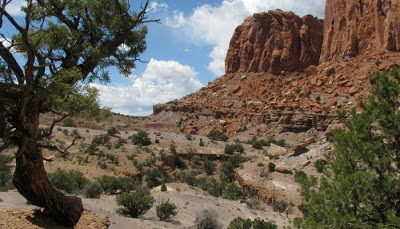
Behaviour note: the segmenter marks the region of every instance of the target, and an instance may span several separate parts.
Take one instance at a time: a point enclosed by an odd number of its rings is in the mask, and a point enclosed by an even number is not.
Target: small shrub
[[[145,131],[138,131],[138,133],[131,136],[132,140],[132,143],[135,145],[147,146],[151,144],[151,142],[148,136],[149,134]]]
[[[263,162],[259,162],[258,161],[257,166],[261,167],[265,165],[264,164]]]
[[[75,127],[76,125],[75,126],[75,121],[71,118],[66,118],[63,122],[63,126],[66,127]]]
[[[170,151],[172,154],[176,154],[177,153],[176,149],[176,145],[172,144],[170,144]]]
[[[165,184],[162,184],[161,186],[161,190],[162,192],[166,192],[167,190],[167,188]]]
[[[102,175],[104,176],[100,177],[97,181],[100,185],[103,190],[106,194],[115,194],[117,191],[122,189],[123,187],[123,185],[120,179],[110,176]]]
[[[225,189],[224,192],[224,197],[228,199],[235,200],[239,200],[244,198],[244,195],[242,190],[240,186],[239,186],[233,182],[229,184],[228,184]]]
[[[160,204],[156,206],[156,212],[157,216],[161,221],[165,221],[170,220],[173,216],[177,215],[177,208],[175,204],[169,202],[169,200],[165,201],[167,202],[164,201],[160,203]]]
[[[72,193],[77,189],[77,185],[73,179],[66,171],[59,169],[58,168],[55,172],[51,173],[48,174],[49,179],[53,186],[68,193]]]
[[[89,185],[89,180],[86,178],[84,176],[82,172],[78,170],[70,170],[68,174],[69,177],[71,177],[75,184],[78,189],[78,190],[82,190],[88,183]]]
[[[188,184],[192,186],[195,186],[197,183],[197,178],[196,180],[197,173],[194,171],[182,171],[180,175],[181,179],[183,182]]]
[[[204,146],[204,143],[201,137],[200,139],[199,146]]]
[[[187,133],[185,135],[186,140],[192,141],[193,139],[192,135]]]
[[[137,217],[143,214],[149,210],[153,205],[154,203],[154,198],[147,192],[142,190],[138,190],[132,193],[125,193],[117,196],[116,199],[118,206],[122,206],[122,208],[120,208],[116,211],[120,214],[132,217]]]
[[[225,154],[234,154],[232,153],[237,152],[244,153],[244,149],[243,147],[240,143],[236,143],[236,144],[229,145],[229,144],[226,145],[224,150]]]
[[[115,136],[116,134],[120,134],[120,133],[117,129],[116,127],[111,127],[111,128],[107,130],[107,134],[111,136]]]
[[[159,139],[156,138],[155,141],[156,145],[157,144],[159,143]]]
[[[217,218],[218,214],[214,211],[204,211],[201,213],[196,215],[195,226],[196,229],[218,229],[222,228],[222,227],[218,221]]]
[[[274,172],[276,167],[276,165],[272,162],[271,161],[268,165],[268,171],[270,172]]]
[[[204,161],[203,168],[206,174],[208,175],[212,175],[214,172],[216,165],[215,163],[207,159],[207,160]]]
[[[63,132],[64,135],[68,136],[69,131],[67,130],[69,129],[64,129]]]
[[[226,161],[222,164],[221,168],[220,172],[221,172],[220,176],[222,181],[227,182],[231,182],[235,179],[234,175],[234,171],[235,167],[230,161]]]
[[[315,169],[316,167],[317,172],[321,173],[325,170],[325,166],[326,162],[323,160],[319,159],[315,161],[314,164]]]
[[[152,188],[161,185],[162,183],[161,179],[163,178],[163,175],[159,169],[155,168],[153,169],[147,169],[145,172],[146,177],[145,180],[148,188]]]
[[[219,131],[215,130],[212,131],[206,136],[210,139],[214,140],[218,140],[227,141],[229,138],[224,134]]]
[[[85,190],[85,194],[86,198],[99,198],[101,194],[103,191],[99,183],[95,182],[91,183],[90,183]]]
[[[8,164],[12,161],[12,158],[9,156],[0,154],[0,191],[8,191],[6,184],[10,179],[11,177],[11,168]]]
[[[233,219],[230,223],[227,229],[251,229],[252,227],[252,221],[249,219],[244,219],[240,217],[236,217],[238,218]]]

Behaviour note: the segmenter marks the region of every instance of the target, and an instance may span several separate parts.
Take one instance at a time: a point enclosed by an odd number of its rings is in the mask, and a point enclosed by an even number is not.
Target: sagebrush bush
[[[210,160],[206,159],[204,162],[203,167],[204,170],[207,175],[212,175],[214,172],[216,165],[215,163]]]
[[[132,193],[125,193],[117,196],[116,199],[118,206],[123,206],[117,210],[118,213],[123,215],[128,216],[135,218],[145,213],[146,212],[153,206],[154,202],[154,198],[147,192],[143,190],[138,190]]]
[[[148,136],[149,134],[145,131],[138,131],[137,134],[133,134],[131,137],[132,139],[132,143],[135,145],[147,146],[151,144],[150,138]]]
[[[239,200],[244,198],[244,194],[240,186],[239,187],[236,183],[232,182],[233,183],[228,184],[224,190],[224,197],[228,199],[235,200]]]
[[[218,214],[214,211],[204,211],[200,213],[199,213],[196,215],[195,226],[196,229],[218,229],[222,228],[221,224],[218,222],[217,218]]]
[[[270,172],[274,172],[276,167],[276,165],[272,162],[271,161],[268,165],[268,171]]]
[[[103,191],[99,183],[95,182],[93,182],[88,185],[85,190],[85,194],[86,198],[99,198],[101,194]]]
[[[68,193],[73,193],[78,190],[82,190],[89,182],[89,180],[84,177],[83,173],[77,170],[70,170],[69,172],[59,169],[58,168],[55,172],[51,173],[48,174],[49,179],[53,186]]]
[[[167,191],[167,188],[165,184],[162,184],[161,187],[161,191],[163,192]]]
[[[170,220],[173,216],[177,215],[177,208],[175,204],[174,203],[170,203],[168,198],[168,200],[167,201],[163,201],[158,205],[156,207],[156,212],[157,216],[161,221],[165,221]]]

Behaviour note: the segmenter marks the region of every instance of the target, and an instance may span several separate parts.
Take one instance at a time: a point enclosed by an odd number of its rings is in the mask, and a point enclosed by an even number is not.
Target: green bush
[[[153,206],[154,202],[154,198],[147,192],[143,190],[138,190],[132,193],[125,193],[117,196],[116,199],[117,205],[122,207],[117,210],[118,213],[127,216],[134,217],[134,218],[139,216],[145,213],[146,212]]]
[[[78,188],[77,185],[74,180],[66,171],[59,169],[58,168],[55,172],[51,173],[48,174],[49,179],[53,186],[68,193],[72,193]]]
[[[227,182],[231,182],[235,179],[234,175],[234,171],[235,167],[230,161],[226,161],[222,164],[221,168],[220,172],[221,172],[220,176],[222,181]]]
[[[65,120],[64,118],[63,125],[65,127],[75,127],[76,125],[75,126],[75,121],[71,118],[66,118]]]
[[[226,145],[224,150],[225,154],[233,154],[234,152],[238,152],[242,153],[244,152],[244,148],[243,148],[242,144],[238,143],[230,145],[228,144]]]
[[[205,188],[207,188],[207,192],[211,195],[215,197],[219,197],[223,195],[223,192],[226,186],[226,183],[222,181],[220,182],[214,179],[212,179],[212,183]]]
[[[204,143],[201,137],[200,139],[199,146],[204,146]]]
[[[207,159],[204,161],[203,168],[204,170],[207,175],[212,175],[214,172],[216,165],[215,163]]]
[[[253,221],[252,221],[249,219],[244,219],[240,217],[237,217],[231,221],[227,229],[277,229],[277,225],[274,224],[269,222],[265,222],[264,220],[256,219]]]
[[[104,175],[98,179],[97,182],[99,183],[105,194],[115,194],[117,191],[122,189],[123,188],[123,184],[121,180],[117,178],[110,176]]]
[[[190,184],[188,185],[195,186],[197,183],[197,174],[196,172],[192,170],[193,171],[182,171],[180,174],[181,180],[185,183]]]
[[[83,173],[81,171],[77,170],[70,170],[68,174],[72,179],[76,185],[76,188],[77,186],[78,190],[82,190],[86,185],[90,183],[88,179],[84,177]]]
[[[146,179],[145,177],[146,184],[148,188],[152,188],[158,186],[162,184],[163,175],[159,169],[155,168],[153,169],[148,169],[145,171]]]
[[[163,201],[158,205],[156,207],[156,212],[157,216],[161,221],[165,221],[170,220],[173,216],[177,215],[177,208],[175,204],[169,202],[169,200],[165,201],[167,202]]]
[[[167,188],[165,184],[162,184],[161,187],[161,191],[163,192],[167,191]]]
[[[214,140],[218,140],[227,141],[229,138],[224,134],[219,131],[215,130],[212,131],[206,136],[210,139]]]
[[[86,198],[99,198],[103,190],[98,182],[93,182],[88,185],[85,190],[85,194]]]
[[[272,162],[271,161],[268,165],[268,171],[270,172],[274,172],[276,167],[276,165]]]
[[[117,129],[116,127],[111,127],[111,128],[107,130],[107,134],[111,136],[115,136],[116,134],[120,134],[120,133]]]
[[[131,136],[132,140],[132,143],[135,145],[147,146],[151,144],[150,138],[148,136],[149,134],[145,131],[138,131],[138,133]]]
[[[233,183],[228,184],[225,189],[224,192],[224,197],[227,199],[235,200],[239,200],[244,198],[244,194],[240,186],[239,187],[236,183],[232,182]]]
[[[0,191],[8,191],[6,184],[10,179],[11,177],[11,167],[8,165],[12,160],[11,156],[5,155],[0,154]]]

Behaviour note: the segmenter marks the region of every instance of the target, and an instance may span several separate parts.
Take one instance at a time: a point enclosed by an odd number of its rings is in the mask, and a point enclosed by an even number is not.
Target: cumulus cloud
[[[21,7],[25,5],[27,3],[23,0],[12,0],[6,7],[6,11],[13,16],[22,16],[23,14],[22,10],[21,12]]]
[[[163,2],[160,3],[156,1],[154,1],[150,3],[150,9],[154,12],[156,12],[160,10],[160,9],[164,9],[169,7],[168,6],[167,3]]]
[[[173,13],[172,17],[166,17],[165,25],[166,24],[168,26],[178,28],[176,27],[180,27],[184,25],[186,21],[184,17],[184,16],[183,12],[175,10]]]
[[[179,98],[197,90],[203,86],[201,82],[196,78],[198,73],[191,67],[175,61],[162,61],[151,59],[141,77],[131,76],[132,85],[116,86],[107,86],[96,84],[90,84],[100,90],[100,100],[103,106],[113,107],[113,111],[125,114],[134,115],[148,115],[152,113],[152,105],[167,102]]]
[[[213,6],[205,4],[195,8],[192,14],[186,18],[182,18],[184,13],[177,12],[173,12],[174,21],[186,22],[184,23],[166,23],[171,26],[182,30],[184,35],[192,42],[198,44],[204,43],[212,45],[213,49],[209,55],[213,61],[208,65],[208,69],[213,72],[217,77],[225,73],[225,69],[224,62],[230,39],[236,27],[243,22],[244,19],[254,13],[277,9],[288,11],[292,11],[301,16],[308,14],[312,14],[321,18],[324,14],[325,0],[305,0],[301,1],[295,0],[225,0],[218,6]]]

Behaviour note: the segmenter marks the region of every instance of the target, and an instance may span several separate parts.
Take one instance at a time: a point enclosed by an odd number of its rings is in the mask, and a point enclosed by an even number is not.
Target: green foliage
[[[192,186],[195,186],[197,183],[198,182],[196,178],[197,177],[197,173],[195,171],[191,170],[192,171],[182,171],[180,174],[181,179],[183,182],[188,184]]]
[[[110,139],[111,138],[107,135],[100,134],[102,135],[98,135],[93,138],[91,142],[93,144],[97,146],[106,144]]]
[[[203,164],[203,168],[206,174],[208,175],[212,175],[214,172],[216,165],[215,163],[207,159],[206,159]]]
[[[104,175],[98,179],[97,182],[99,183],[105,194],[115,194],[117,191],[122,189],[123,188],[123,184],[121,180],[115,177]]]
[[[216,140],[227,141],[229,139],[225,134],[220,132],[221,131],[215,130],[211,131],[207,136],[209,139]]]
[[[256,219],[253,221],[252,221],[249,219],[244,219],[240,217],[237,217],[231,221],[228,227],[228,229],[277,229],[277,225],[274,224],[269,222],[265,222],[264,220]]]
[[[8,165],[12,160],[11,156],[0,154],[0,191],[6,191],[8,190],[6,184],[10,179],[11,177],[11,167]]]
[[[161,191],[163,192],[167,191],[167,188],[165,184],[162,184],[161,187]]]
[[[159,169],[155,168],[151,169],[147,169],[145,172],[146,177],[145,180],[148,188],[152,188],[158,186],[162,184],[162,180],[164,176],[163,175]]]
[[[268,171],[270,172],[274,172],[276,167],[276,166],[273,162],[269,162],[268,167]]]
[[[117,210],[118,213],[123,215],[128,216],[135,218],[143,214],[149,210],[153,205],[154,203],[154,198],[147,192],[142,190],[138,190],[132,193],[125,193],[117,196],[116,199],[118,206],[123,206]]]
[[[335,143],[335,149],[328,167],[324,169],[324,173],[320,179],[302,174],[296,174],[296,180],[302,185],[302,193],[305,203],[302,207],[305,219],[296,219],[296,227],[303,228],[392,228],[400,226],[400,206],[398,202],[400,195],[400,181],[398,177],[400,164],[400,117],[399,112],[400,104],[399,99],[400,87],[399,83],[400,75],[395,68],[389,77],[388,73],[376,73],[369,78],[373,89],[373,94],[368,98],[368,103],[360,102],[359,105],[363,112],[357,113],[354,108],[350,113],[351,118],[346,121],[346,130],[336,129],[330,139]]]
[[[83,189],[85,185],[89,183],[89,182],[83,175],[80,171],[76,170],[69,170],[71,171],[67,172],[64,170],[58,169],[54,172],[48,174],[50,182],[51,182],[53,186],[68,193],[73,193],[74,191]]]
[[[234,182],[232,182],[227,185],[223,193],[224,194],[224,198],[234,200],[239,200],[244,198],[244,194],[240,186],[239,186]]]
[[[86,198],[100,198],[100,196],[103,191],[103,190],[98,182],[93,182],[88,185],[85,190],[85,194]]]
[[[224,181],[218,182],[217,180],[213,179],[212,180],[211,184],[207,184],[207,192],[211,195],[215,197],[219,197],[223,195],[223,191],[225,190],[226,184]]]
[[[172,154],[176,154],[177,153],[176,146],[175,144],[170,144],[170,151]]]
[[[174,166],[177,168],[181,169],[185,169],[187,167],[186,163],[182,157],[175,157],[174,162]]]
[[[221,172],[220,176],[222,181],[227,182],[231,182],[235,179],[234,175],[234,171],[235,167],[230,161],[226,161],[222,164],[221,168],[220,172]]]
[[[323,160],[319,159],[315,161],[314,164],[315,169],[316,167],[317,172],[321,173],[324,172],[325,168],[325,164],[327,163]]]
[[[149,134],[145,131],[138,131],[137,133],[132,135],[131,137],[132,139],[132,143],[135,145],[147,146],[151,144],[150,138],[148,136]]]
[[[232,163],[232,165],[236,168],[238,168],[239,167],[241,163],[245,162],[247,160],[244,157],[239,154],[235,154],[234,156],[228,159],[228,162]]]
[[[63,120],[63,126],[66,127],[76,127],[75,121],[71,118],[67,118]]]
[[[111,128],[107,130],[107,134],[111,136],[115,136],[116,134],[120,134],[120,133],[117,129],[116,127],[111,127]]]
[[[204,146],[204,143],[201,137],[200,139],[199,146]]]
[[[177,215],[177,208],[175,204],[169,202],[169,198],[167,201],[163,201],[158,205],[156,207],[156,212],[157,216],[161,221],[165,221],[170,220],[173,216]]]
[[[234,154],[232,153],[237,152],[244,153],[244,149],[242,145],[243,144],[237,143],[236,144],[232,144],[232,145],[227,144],[226,143],[225,148],[224,150],[225,154]]]
[[[262,139],[260,140],[258,140],[256,136],[253,136],[253,137],[248,143],[252,145],[253,148],[258,149],[262,149],[263,146],[270,146],[271,143],[274,144],[284,147],[286,144],[285,139],[277,140],[273,138],[269,138],[267,141]]]

